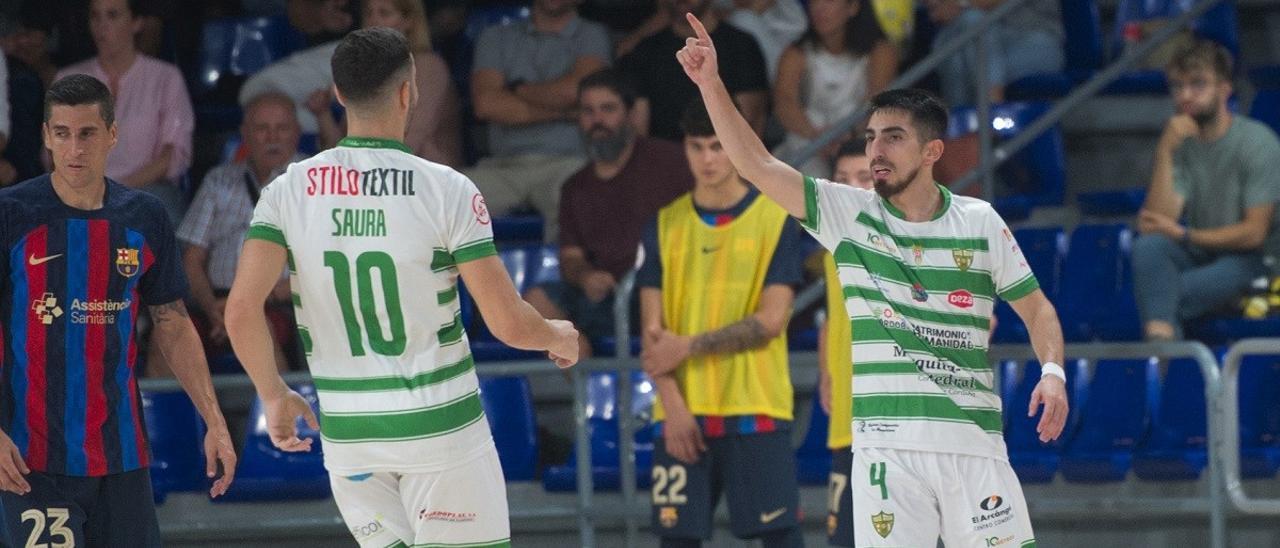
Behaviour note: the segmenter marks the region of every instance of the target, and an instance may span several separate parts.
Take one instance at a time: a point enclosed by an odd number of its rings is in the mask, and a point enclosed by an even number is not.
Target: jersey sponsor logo
[[[414,172],[410,170],[383,168],[372,169],[363,171],[340,165],[310,167],[306,173],[308,184],[304,193],[309,196],[415,196]]]
[[[894,525],[894,514],[881,511],[877,514],[871,516],[871,521],[875,532],[883,538],[887,538],[892,532]]]
[[[896,313],[893,309],[888,307],[884,308],[875,307],[872,309],[876,318],[879,319],[883,326],[890,329],[911,330],[907,321]]]
[[[899,427],[898,423],[885,422],[881,421],[877,421],[855,420],[853,425],[855,433],[864,434],[869,433],[892,434],[896,433]]]
[[[1016,535],[1007,535],[1009,536],[1002,537],[992,536],[984,539],[987,547],[994,547],[1003,545],[1013,541]]]
[[[42,325],[51,325],[55,319],[62,316],[63,311],[58,305],[57,297],[51,293],[45,293],[33,302],[32,309]]]
[[[129,310],[132,305],[132,300],[119,301],[110,299],[96,300],[81,300],[77,298],[72,300],[70,321],[75,324],[102,325],[115,325],[119,313]]]
[[[993,494],[993,495],[983,500],[979,503],[979,507],[983,510],[988,511],[994,511],[998,509],[1003,505],[1003,501],[1002,497]]]
[[[1014,240],[1013,236],[1008,228],[1003,228],[1002,233],[1007,242],[1013,242]]]
[[[57,254],[44,257],[38,259],[33,252],[28,259],[28,264],[31,266],[37,266],[58,258],[63,256],[61,254]]]
[[[419,511],[419,519],[425,521],[467,522],[475,521],[477,514],[473,512],[456,512],[441,510],[433,510],[423,509]]]
[[[974,251],[967,249],[952,249],[953,261],[957,267],[963,272],[967,272],[971,265],[974,257]]]
[[[919,302],[926,302],[928,298],[928,292],[920,283],[916,282],[912,287],[911,294],[913,299]]]
[[[381,209],[358,209],[334,208],[331,212],[331,217],[334,227],[331,236],[348,237],[385,237],[387,233],[387,228],[385,212]]]
[[[676,507],[668,506],[659,508],[659,522],[661,526],[668,529],[673,528],[678,524],[678,511]]]
[[[974,532],[993,528],[1013,520],[1013,507],[1004,505],[1004,499],[998,495],[994,494],[979,501],[978,508],[983,511],[971,517]]]
[[[125,277],[131,277],[138,273],[140,265],[139,250],[132,248],[117,248],[115,264],[118,273]]]
[[[963,289],[958,289],[948,294],[948,303],[956,307],[964,309],[971,308],[974,304],[973,294],[968,291]]]
[[[784,515],[787,511],[786,506],[770,512],[761,512],[759,517],[762,524],[767,524],[772,522]]]
[[[942,329],[926,326],[916,325],[913,332],[925,343],[936,348],[944,348],[968,350],[972,350],[976,347],[970,339],[970,332],[959,329]]]
[[[478,222],[483,225],[487,225],[490,224],[491,220],[486,201],[482,195],[478,192],[472,196],[471,204],[472,210]]]
[[[896,254],[897,250],[888,236],[884,236],[872,233],[868,233],[867,240],[874,248],[890,253]]]
[[[923,262],[923,247],[919,244],[914,244],[912,247],[913,257],[914,261],[917,266],[921,265]]]
[[[375,516],[374,520],[366,524],[349,528],[352,535],[358,541],[371,537],[383,531],[384,527],[381,522],[381,516]]]

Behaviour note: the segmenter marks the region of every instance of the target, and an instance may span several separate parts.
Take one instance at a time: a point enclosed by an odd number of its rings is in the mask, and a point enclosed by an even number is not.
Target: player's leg
[[[803,537],[798,525],[799,497],[794,451],[791,447],[789,429],[764,433],[725,437],[727,447],[723,464],[725,472],[725,491],[733,534],[739,538],[760,538],[766,548],[803,546]]]
[[[828,499],[827,536],[829,545],[833,546],[854,547],[853,528],[853,504],[850,481],[850,474],[852,467],[853,454],[849,447],[834,449],[828,488]]]
[[[154,501],[149,469],[143,468],[138,470],[101,477],[96,498],[91,509],[86,507],[87,519],[84,529],[88,542],[77,546],[109,548],[127,546],[143,548],[158,547],[162,545]]]
[[[679,461],[666,452],[664,440],[657,434],[651,472],[652,529],[660,539],[660,545],[664,548],[687,548],[700,546],[702,540],[709,540],[712,535],[712,519],[719,492],[712,472],[720,439],[707,439],[708,450],[702,454],[696,463],[690,464]]]
[[[85,530],[87,515],[84,508],[97,491],[98,478],[78,478],[46,474],[34,471],[24,477],[32,488],[26,495],[17,495],[6,491],[0,493],[0,511],[3,517],[4,525],[0,539],[0,546],[20,547],[38,545],[84,546],[88,542]]]
[[[943,540],[947,546],[1008,546],[1014,548],[1035,547],[1035,540],[1024,497],[1018,480],[1009,463],[1000,460],[975,456],[938,454],[939,459],[934,484],[939,493],[939,500],[943,510]]]
[[[510,521],[505,481],[496,449],[491,446],[488,451],[474,459],[438,473],[426,474],[405,474],[400,482],[401,508],[412,521],[413,537],[410,546],[463,546],[477,548],[502,547],[510,546]]]
[[[330,475],[330,482],[334,499],[349,531],[360,546],[366,548],[383,548],[398,544],[413,545],[413,531],[410,519],[401,502],[398,474],[382,472],[350,476]]]
[[[871,448],[856,448],[853,453],[850,481],[852,496],[855,546],[861,547],[932,547],[936,545],[940,528],[940,517],[936,495],[922,479],[918,468],[919,452]]]

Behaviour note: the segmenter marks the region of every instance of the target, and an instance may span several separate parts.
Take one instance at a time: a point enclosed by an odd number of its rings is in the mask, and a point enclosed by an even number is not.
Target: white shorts
[[[940,535],[947,548],[1032,547],[1036,545],[1023,494],[1017,477],[1007,462],[995,459],[959,454],[876,448],[859,448],[854,450],[850,482],[852,488],[855,541],[856,547],[934,547]]]
[[[492,448],[480,457],[440,472],[406,474],[383,472],[346,477],[331,474],[330,478],[334,499],[346,524],[357,542],[364,548],[384,548],[394,546],[428,546],[510,547],[510,528],[505,483],[496,450]]]

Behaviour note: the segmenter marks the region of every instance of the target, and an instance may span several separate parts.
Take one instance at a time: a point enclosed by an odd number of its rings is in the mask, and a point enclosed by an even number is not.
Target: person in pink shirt
[[[56,80],[71,74],[88,74],[107,84],[116,102],[118,141],[108,158],[105,175],[130,187],[147,191],[160,197],[175,223],[180,216],[184,201],[180,180],[191,164],[194,115],[181,73],[177,67],[139,52],[133,39],[143,26],[136,7],[137,0],[91,0],[90,5],[90,29],[97,51],[96,57],[65,67],[57,73]]]

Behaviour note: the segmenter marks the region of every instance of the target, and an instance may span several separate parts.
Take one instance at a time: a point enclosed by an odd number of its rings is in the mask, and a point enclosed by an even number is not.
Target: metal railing
[[[1280,338],[1242,340],[1231,347],[1223,359],[1222,384],[1222,397],[1211,406],[1210,421],[1210,432],[1217,431],[1220,435],[1210,439],[1211,444],[1210,454],[1211,462],[1217,461],[1221,471],[1222,479],[1228,497],[1235,509],[1246,514],[1280,516],[1280,499],[1252,499],[1245,493],[1241,480],[1240,467],[1239,390],[1239,371],[1244,357],[1251,355],[1280,355]]]

